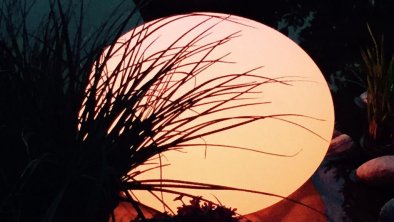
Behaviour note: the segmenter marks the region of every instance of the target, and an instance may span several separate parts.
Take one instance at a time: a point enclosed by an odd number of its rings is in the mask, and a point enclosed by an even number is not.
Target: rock
[[[332,139],[337,137],[341,135],[342,133],[343,135],[343,133],[335,129],[334,128],[333,136],[332,134]]]
[[[327,156],[332,156],[342,154],[347,151],[351,149],[353,147],[354,143],[350,136],[349,136],[346,134],[340,134],[340,135],[332,139],[330,145],[328,149]],[[334,134],[335,136],[335,131]]]
[[[379,222],[393,222],[394,220],[394,198],[393,198],[386,203],[385,203],[380,212],[379,218]]]
[[[363,93],[359,96],[361,100],[364,104],[367,104],[368,100],[367,99],[368,95],[367,97],[367,91]]]
[[[373,185],[394,185],[394,155],[386,155],[388,156],[383,156],[375,158],[366,162],[359,167],[356,171],[356,178],[360,181]]]
[[[363,93],[360,96],[355,98],[354,101],[358,107],[359,106],[361,108],[365,108],[367,105],[367,91]]]

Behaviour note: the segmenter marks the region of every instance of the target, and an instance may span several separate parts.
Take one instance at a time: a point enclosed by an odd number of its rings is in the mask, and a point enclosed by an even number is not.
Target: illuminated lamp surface
[[[247,106],[215,114],[217,118],[244,115],[266,116],[280,114],[292,114],[274,118],[267,118],[212,135],[196,139],[197,143],[218,144],[241,147],[279,155],[273,155],[245,150],[216,146],[184,147],[181,152],[173,151],[165,152],[161,157],[162,164],[171,164],[160,169],[151,170],[140,175],[135,179],[170,179],[215,184],[287,196],[293,192],[311,177],[325,156],[333,130],[334,120],[333,104],[328,86],[320,70],[309,56],[294,42],[274,29],[257,22],[237,16],[213,13],[195,13],[191,16],[175,16],[164,19],[152,26],[150,30],[158,29],[144,39],[146,48],[141,50],[146,58],[155,53],[166,48],[183,35],[182,40],[178,44],[183,45],[205,31],[204,38],[195,45],[213,42],[235,33],[237,37],[218,47],[208,57],[214,59],[226,55],[223,60],[231,62],[214,64],[196,76],[194,80],[178,91],[179,95],[184,90],[208,79],[231,73],[243,73],[249,71],[253,74],[286,82],[286,84],[275,82],[264,84],[253,90],[252,101],[263,103],[255,106]],[[227,207],[238,208],[237,212],[242,214],[254,212],[278,202],[281,198],[252,193],[235,191],[199,190],[177,190],[200,196],[215,202],[218,200]],[[163,211],[163,204],[146,191],[132,191],[137,199],[147,205]],[[181,205],[181,201],[174,201],[177,195],[162,193],[165,201],[176,213],[176,207]],[[121,37],[119,41],[130,39],[133,32],[141,28],[140,26]],[[107,68],[111,71],[111,64],[118,64],[120,57],[113,57]],[[246,101],[233,101],[233,105],[240,105]],[[142,166],[134,170],[143,170],[152,166]],[[199,54],[187,60],[200,59]],[[157,197],[161,197],[160,193],[156,192]],[[200,23],[198,27],[188,31]],[[249,81],[247,77],[242,81]],[[171,20],[168,24],[160,26]]]

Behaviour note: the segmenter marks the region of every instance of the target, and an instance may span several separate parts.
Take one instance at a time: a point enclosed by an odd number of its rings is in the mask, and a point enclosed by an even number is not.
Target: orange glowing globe
[[[120,46],[119,51],[121,55],[141,39],[136,34],[144,28],[144,38],[140,48],[127,56],[146,59],[148,64],[150,58],[160,55],[160,59],[171,57],[171,53],[163,55],[156,53],[169,48],[175,52],[187,46],[194,50],[178,64],[176,71],[185,75],[196,72],[196,68],[192,69],[189,64],[201,60],[204,56],[204,61],[212,61],[209,65],[200,64],[198,68],[199,74],[194,76],[175,92],[173,99],[181,96],[187,91],[213,79],[233,73],[249,73],[238,80],[238,84],[260,81],[265,83],[251,89],[244,87],[250,91],[240,99],[234,98],[228,105],[236,108],[213,113],[207,117],[192,122],[195,126],[210,119],[223,119],[234,116],[267,116],[256,121],[213,134],[200,137],[187,143],[192,144],[198,143],[202,146],[185,146],[180,150],[171,150],[149,161],[152,163],[161,164],[163,168],[155,168],[138,175],[136,180],[159,179],[178,180],[214,184],[262,192],[287,197],[311,177],[325,156],[333,130],[334,122],[333,104],[328,86],[320,70],[309,56],[294,42],[277,31],[258,22],[237,16],[214,13],[194,13],[189,15],[179,15],[153,21],[138,27],[123,35],[118,41]],[[256,211],[278,202],[282,198],[258,193],[229,190],[216,190],[184,189],[180,187],[171,189],[203,197],[214,202],[220,201],[223,205],[235,208],[242,214]],[[176,211],[176,207],[182,204],[180,200],[173,200],[179,195],[164,192],[132,191],[133,196],[144,204],[155,208],[161,211],[171,209]],[[112,56],[106,68],[110,71],[115,68],[123,56]],[[211,43],[218,45],[209,53],[205,54],[197,49]],[[180,118],[202,112],[204,104],[180,116]],[[153,166],[143,165],[132,171],[143,171]],[[131,39],[131,45],[121,44]],[[237,120],[229,118],[227,124]],[[255,104],[245,106],[245,102]],[[159,199],[165,200],[165,206]],[[219,93],[211,96],[220,97]],[[155,69],[161,69],[159,64]]]

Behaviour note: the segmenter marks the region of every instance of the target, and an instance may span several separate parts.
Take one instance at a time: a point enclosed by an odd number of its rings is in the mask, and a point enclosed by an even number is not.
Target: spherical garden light
[[[113,161],[129,170],[124,179],[129,197],[160,210],[173,211],[183,202],[183,197],[201,196],[205,199],[238,209],[238,213],[249,213],[276,203],[296,190],[314,173],[326,153],[332,133],[334,120],[333,107],[329,89],[319,69],[308,55],[295,43],[275,30],[257,22],[237,16],[213,13],[194,13],[159,19],[140,26],[123,35],[116,44],[104,51],[101,61],[95,68],[104,70],[100,76],[92,74],[91,83],[86,92],[100,104],[90,111],[103,117],[114,115],[113,120],[106,122],[108,137],[117,138],[108,143],[130,144],[123,153],[112,152]],[[81,123],[93,117],[86,108],[81,110]],[[90,138],[88,130],[81,128],[81,135],[86,139]],[[116,101],[123,101],[130,108],[120,108]]]

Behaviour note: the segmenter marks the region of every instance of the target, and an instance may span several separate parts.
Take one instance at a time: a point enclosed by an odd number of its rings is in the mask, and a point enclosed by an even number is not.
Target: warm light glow
[[[220,144],[245,147],[271,153],[290,156],[286,157],[212,146],[195,148],[184,148],[182,152],[172,151],[164,153],[161,159],[163,164],[172,164],[163,168],[162,178],[217,184],[288,196],[304,183],[314,172],[321,162],[327,150],[332,135],[334,119],[333,106],[329,89],[321,72],[312,60],[299,46],[277,31],[257,22],[232,15],[226,20],[219,18],[213,18],[194,31],[195,35],[215,24],[207,33],[208,35],[199,44],[215,41],[240,30],[239,36],[220,46],[209,57],[216,58],[231,53],[224,59],[235,63],[218,63],[210,67],[179,91],[180,96],[183,90],[207,79],[230,73],[242,73],[260,66],[264,67],[251,72],[256,75],[288,81],[289,85],[277,83],[262,84],[260,88],[254,90],[253,101],[270,103],[253,106],[242,107],[238,109],[215,114],[217,118],[239,115],[301,114],[309,117],[291,116],[280,117],[286,121],[276,119],[266,119],[213,135],[198,139],[199,143]],[[261,195],[235,191],[187,190],[191,194],[200,195],[217,203],[216,198],[225,206],[237,208],[239,213],[247,213],[259,210],[275,203],[282,199]],[[140,54],[146,58],[156,52],[164,49],[192,27],[209,17],[201,15],[199,16],[183,17],[164,26],[145,40],[147,51],[140,50]],[[133,192],[145,204],[163,211],[163,205],[146,191]],[[163,193],[166,203],[174,209],[182,203],[173,200],[176,196]],[[161,178],[159,169],[143,173],[139,178]],[[129,39],[133,32],[131,31],[122,37],[120,41]],[[117,64],[120,58],[114,56],[112,64]],[[192,39],[191,35],[183,40],[183,44]],[[232,104],[241,104],[245,101],[237,101]],[[152,166],[142,166],[138,171]],[[158,23],[164,24],[171,17]],[[108,65],[109,70],[115,68]]]

